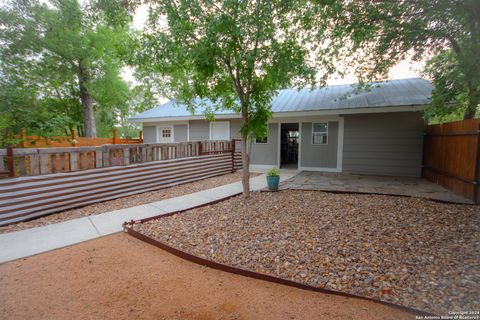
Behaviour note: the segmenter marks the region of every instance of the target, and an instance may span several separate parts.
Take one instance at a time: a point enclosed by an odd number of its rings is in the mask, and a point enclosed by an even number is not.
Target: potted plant
[[[280,176],[279,174],[279,170],[275,168],[273,168],[267,171],[267,183],[269,190],[276,191],[278,190]]]

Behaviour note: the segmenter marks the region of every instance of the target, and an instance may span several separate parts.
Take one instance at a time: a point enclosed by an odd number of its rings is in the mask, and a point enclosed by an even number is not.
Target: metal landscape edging
[[[435,314],[401,305],[372,298],[324,288],[307,285],[302,283],[273,276],[239,268],[216,262],[193,255],[168,245],[133,229],[134,225],[182,213],[194,209],[210,205],[238,196],[242,192],[238,192],[234,194],[189,208],[158,215],[138,220],[127,221],[122,224],[124,232],[140,240],[157,247],[185,260],[214,269],[255,279],[288,286],[304,290],[345,297],[349,298],[360,299],[377,303],[391,307],[413,314],[423,316],[435,316]]]

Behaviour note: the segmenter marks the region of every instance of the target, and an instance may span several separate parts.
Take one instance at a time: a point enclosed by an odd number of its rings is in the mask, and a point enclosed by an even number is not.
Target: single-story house
[[[273,116],[268,125],[269,133],[265,140],[257,140],[252,143],[251,156],[252,167],[282,167],[301,170],[418,177],[421,173],[424,126],[421,110],[431,102],[432,84],[421,78],[394,80],[376,83],[371,90],[354,93],[352,85],[337,85],[316,89],[282,89],[272,100]],[[145,143],[240,139],[241,115],[225,111],[218,112],[215,117],[215,121],[207,121],[203,114],[203,106],[209,101],[202,101],[193,115],[185,106],[173,100],[132,117],[129,121],[142,123]]]

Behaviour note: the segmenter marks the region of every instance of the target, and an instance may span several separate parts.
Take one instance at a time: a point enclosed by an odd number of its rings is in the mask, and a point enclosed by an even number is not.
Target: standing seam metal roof
[[[354,91],[354,86],[349,84],[329,86],[321,88],[287,89],[279,90],[278,94],[272,99],[272,109],[273,113],[303,111],[336,110],[361,108],[426,105],[431,102],[432,85],[428,81],[421,78],[410,78],[373,83],[370,91],[364,90],[357,94]],[[146,111],[130,118],[132,120],[137,120],[153,118],[187,117],[197,115],[201,115],[205,112],[205,107],[201,106],[195,109],[195,115],[188,111],[185,105],[173,100]],[[212,101],[196,99],[195,103],[200,105],[202,101],[206,105],[213,106]],[[230,110],[220,110],[215,113],[219,115],[233,114]]]

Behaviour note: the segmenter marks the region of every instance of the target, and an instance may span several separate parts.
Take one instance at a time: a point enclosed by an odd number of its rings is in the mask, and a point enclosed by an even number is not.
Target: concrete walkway
[[[80,218],[59,223],[0,235],[0,263],[25,257],[63,247],[122,231],[122,222],[136,220],[186,209],[242,193],[242,186],[241,182],[234,183],[182,196],[168,199],[143,205]],[[266,187],[265,174],[250,179],[251,190],[260,190]],[[281,171],[281,181],[287,180],[297,174],[292,171]]]

